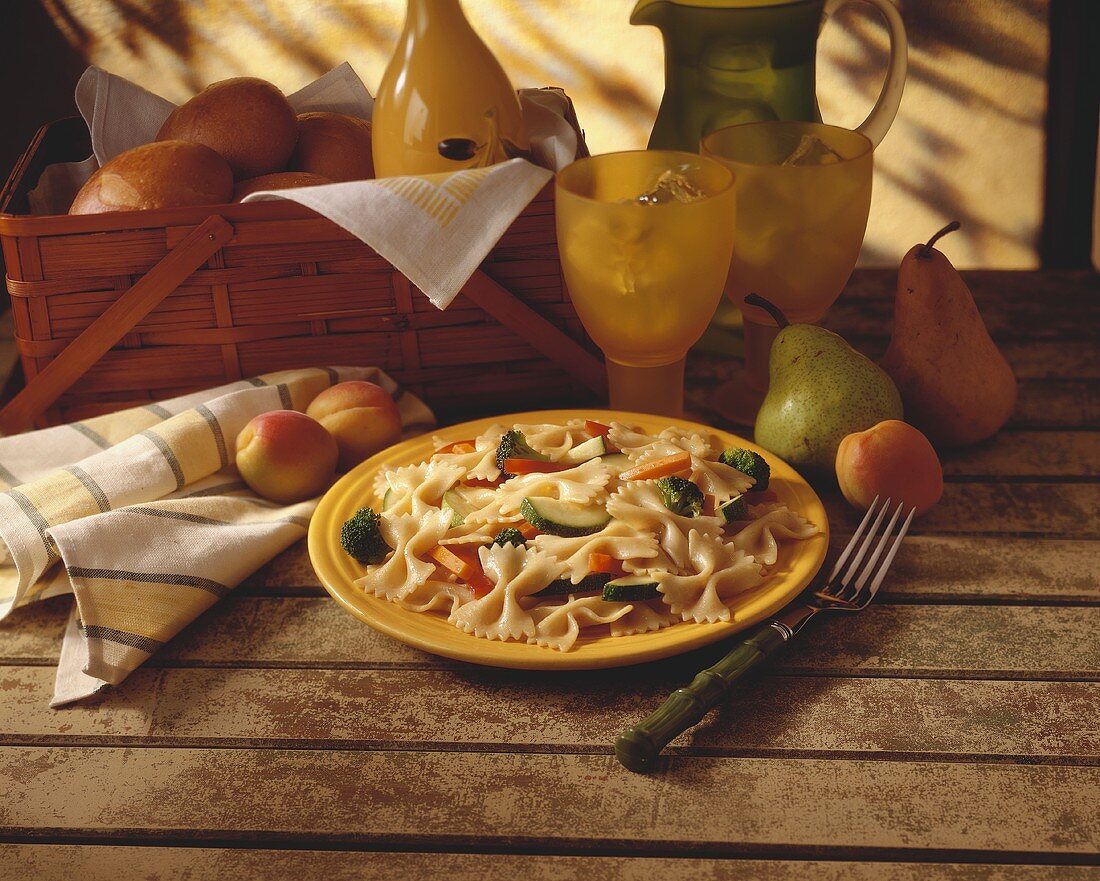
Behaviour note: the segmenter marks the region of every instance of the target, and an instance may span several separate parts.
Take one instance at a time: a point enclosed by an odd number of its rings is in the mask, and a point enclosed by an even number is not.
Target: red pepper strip
[[[588,567],[590,572],[595,573],[604,573],[619,576],[625,575],[625,571],[620,560],[609,555],[597,552],[590,552]]]
[[[610,427],[602,423],[590,420],[585,420],[585,431],[594,437],[599,436],[605,439],[606,452],[609,454],[621,452],[616,448],[606,440],[611,429]]]
[[[477,574],[466,580],[466,582],[473,592],[475,597],[478,598],[485,596],[493,590],[496,584],[483,574]]]
[[[519,524],[510,524],[520,532],[525,539],[530,539],[542,533],[535,527],[525,521]]]
[[[456,441],[446,444],[435,451],[435,453],[471,452],[476,448],[474,439]],[[461,450],[455,448],[461,446],[470,448]]]
[[[705,494],[702,509],[702,516],[715,516],[717,507],[716,497],[712,494]]]
[[[463,485],[474,487],[497,488],[504,482],[503,479],[491,480],[473,478],[463,480]]]
[[[504,472],[515,475],[520,475],[536,473],[552,473],[567,470],[577,466],[566,463],[559,463],[517,458],[509,458],[504,461]]]

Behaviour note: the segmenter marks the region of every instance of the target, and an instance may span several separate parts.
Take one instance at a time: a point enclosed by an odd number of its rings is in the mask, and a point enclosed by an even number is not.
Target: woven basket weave
[[[551,185],[544,189],[514,223],[449,309],[440,312],[387,261],[330,221],[297,204],[277,201],[83,216],[29,216],[27,194],[47,164],[80,160],[90,152],[86,128],[80,119],[66,119],[41,129],[0,193],[0,236],[26,388],[0,413],[0,429],[8,431],[78,419],[280,369],[331,364],[376,365],[386,370],[445,416],[591,401],[602,390],[602,366],[567,297],[558,262]]]

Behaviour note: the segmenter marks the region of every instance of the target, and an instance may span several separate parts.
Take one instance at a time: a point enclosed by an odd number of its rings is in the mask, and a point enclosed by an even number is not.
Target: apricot
[[[338,466],[341,471],[346,471],[398,440],[401,434],[401,418],[397,407],[391,396],[381,387],[368,381],[346,381],[335,385],[318,394],[310,404],[306,412],[328,430],[335,439],[339,451]]]
[[[266,412],[255,416],[238,435],[236,443],[236,465],[244,481],[260,496],[275,502],[292,503],[312,498],[323,492],[334,479],[338,453],[336,441],[317,421],[298,411],[281,410]]]
[[[866,510],[877,496],[916,507],[920,514],[933,506],[940,498],[943,488],[942,468],[935,450],[922,432],[907,423],[897,420],[885,420],[864,431],[849,434],[841,440],[835,462],[836,474],[841,491],[850,504]]]

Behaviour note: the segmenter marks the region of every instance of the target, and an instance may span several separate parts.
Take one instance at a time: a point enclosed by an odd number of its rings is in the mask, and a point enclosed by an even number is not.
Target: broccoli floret
[[[505,461],[510,458],[518,458],[542,461],[548,461],[548,457],[531,448],[521,432],[517,430],[510,430],[504,434],[498,446],[495,462],[502,475],[508,478],[514,476],[506,472],[504,468]]]
[[[526,540],[523,535],[518,529],[511,527],[507,527],[502,529],[494,539],[492,544],[504,547],[503,546],[510,544],[518,546],[524,546]]]
[[[701,489],[693,481],[677,476],[671,476],[658,479],[656,485],[664,503],[669,510],[681,516],[694,517],[701,513],[704,499]]]
[[[733,468],[754,479],[753,491],[762,491],[767,489],[770,478],[770,467],[764,458],[754,451],[740,448],[726,448],[720,456],[719,461]]]
[[[375,564],[382,562],[392,549],[381,536],[379,516],[370,507],[363,507],[344,523],[341,529],[340,540],[345,551],[360,563]]]

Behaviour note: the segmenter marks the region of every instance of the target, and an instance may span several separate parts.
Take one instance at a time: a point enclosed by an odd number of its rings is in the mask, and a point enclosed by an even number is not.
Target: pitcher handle
[[[886,77],[876,102],[866,119],[855,129],[864,135],[877,147],[885,136],[894,120],[900,104],[907,72],[907,38],[902,18],[892,0],[859,0],[877,8],[885,19],[890,36],[890,57]],[[827,0],[825,7],[825,21],[840,7],[858,0]]]

